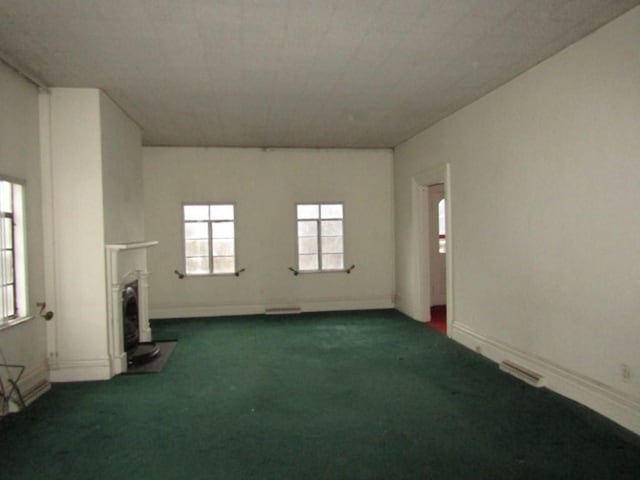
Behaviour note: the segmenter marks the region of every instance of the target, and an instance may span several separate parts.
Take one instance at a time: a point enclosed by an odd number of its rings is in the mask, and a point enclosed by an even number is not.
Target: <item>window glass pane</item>
[[[343,234],[342,223],[344,223],[340,220],[331,220],[327,221],[321,221],[321,236],[340,236]]]
[[[234,222],[215,222],[211,224],[212,228],[212,238],[224,238],[228,239],[230,238],[234,238]]]
[[[322,237],[321,242],[322,240],[322,253],[343,253],[343,236],[336,236],[334,237]]]
[[[2,281],[4,284],[9,283],[14,283],[13,255],[13,251],[2,251]]]
[[[446,253],[446,238],[440,238],[439,241],[439,253]]]
[[[207,239],[209,234],[208,229],[208,222],[185,222],[185,239]]]
[[[210,205],[211,215],[211,220],[234,220],[234,205]]]
[[[321,207],[321,217],[324,219],[343,219],[343,204],[322,204]]]
[[[235,273],[235,266],[234,257],[215,257],[213,260],[213,266],[214,264],[213,272],[217,274],[226,273]]]
[[[14,293],[14,289],[13,285],[9,285],[3,288],[4,293],[3,297],[4,301],[3,309],[4,317],[14,316],[16,312],[15,310]]]
[[[7,287],[0,287],[0,302],[1,312],[0,310],[1,315],[0,319],[3,319],[11,315],[11,312],[8,312],[7,307],[7,299],[6,301],[7,295]]]
[[[343,269],[343,254],[322,254],[322,270],[334,270]]]
[[[213,241],[213,256],[234,256],[234,239],[217,239]]]
[[[0,181],[0,210],[3,212],[13,212],[12,191],[12,183],[5,181]]]
[[[209,274],[209,262],[208,257],[191,257],[186,259],[186,274]]]
[[[317,204],[298,204],[297,207],[297,219],[319,219],[319,209]]]
[[[13,231],[12,226],[12,218],[2,218],[2,223],[1,227],[2,231],[2,235],[0,239],[1,247],[4,248],[13,248],[13,242],[12,235]]]
[[[298,240],[298,250],[299,254],[318,254],[318,246],[317,237],[300,237]]]
[[[446,218],[445,199],[441,199],[438,205],[438,225],[439,235],[446,235]]]
[[[318,254],[300,254],[299,257],[299,271],[319,270],[318,263]]]
[[[209,205],[184,205],[184,220],[209,220]]]
[[[209,252],[209,242],[207,238],[203,240],[185,240],[185,253],[187,257],[193,257],[208,256]]]
[[[317,221],[298,221],[298,236],[317,236]]]

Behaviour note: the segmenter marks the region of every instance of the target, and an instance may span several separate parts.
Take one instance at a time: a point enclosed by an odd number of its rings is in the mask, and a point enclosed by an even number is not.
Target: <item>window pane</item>
[[[185,239],[207,239],[209,234],[208,229],[208,222],[185,222]]]
[[[16,313],[15,309],[14,296],[14,289],[13,285],[8,285],[10,286],[2,287],[2,297],[3,301],[2,310],[3,316],[4,318],[12,316]]]
[[[298,236],[312,236],[317,237],[317,221],[298,221]]]
[[[234,239],[218,239],[213,241],[213,256],[234,256]]]
[[[13,242],[12,235],[13,231],[12,226],[12,218],[2,218],[2,226],[1,224],[2,232],[2,236],[0,240],[1,246],[3,248],[13,248]]]
[[[192,257],[190,258],[186,258],[186,274],[209,274],[209,262],[208,257]]]
[[[317,237],[300,237],[298,240],[298,250],[299,254],[318,254],[318,246]]]
[[[318,270],[318,254],[312,254],[308,255],[306,254],[302,255],[302,253],[299,257],[299,270],[302,271],[314,270]]]
[[[235,273],[235,266],[234,257],[215,257],[213,260],[213,266],[214,264],[213,272],[217,274],[226,273]]]
[[[340,236],[343,234],[342,227],[342,220],[332,220],[328,221],[321,221],[321,236]]]
[[[209,205],[184,205],[184,220],[209,220]]]
[[[317,204],[298,204],[297,207],[297,219],[319,219],[319,209]]]
[[[210,210],[211,208],[211,220],[234,220],[234,205],[211,205]]]
[[[12,191],[12,183],[5,181],[0,181],[0,210],[3,212],[13,212]]]
[[[209,242],[207,238],[203,240],[185,240],[185,253],[187,257],[193,257],[208,256],[209,252]]]
[[[445,199],[441,199],[438,205],[438,223],[439,235],[446,235],[446,216]]]
[[[234,222],[213,222],[212,225],[212,238],[223,238],[227,239],[234,238]]]
[[[322,237],[321,241],[322,243],[322,253],[343,253],[343,236],[336,236],[334,237]]]
[[[2,283],[6,284],[7,283],[14,283],[13,257],[13,251],[2,251]]]
[[[322,204],[321,207],[321,217],[324,219],[343,219],[343,208],[342,204]]]
[[[322,254],[322,270],[332,270],[343,269],[343,254]]]

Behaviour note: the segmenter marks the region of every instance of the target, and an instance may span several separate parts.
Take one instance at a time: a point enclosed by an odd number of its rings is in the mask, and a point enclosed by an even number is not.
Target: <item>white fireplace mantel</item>
[[[127,370],[127,362],[122,329],[122,293],[126,285],[134,281],[138,281],[138,305],[139,333],[141,342],[151,342],[152,336],[149,321],[148,292],[148,276],[146,256],[148,248],[158,245],[158,241],[146,241],[105,245],[107,258],[106,269],[108,295],[107,308],[107,317],[108,351],[110,363],[111,376],[120,374]]]

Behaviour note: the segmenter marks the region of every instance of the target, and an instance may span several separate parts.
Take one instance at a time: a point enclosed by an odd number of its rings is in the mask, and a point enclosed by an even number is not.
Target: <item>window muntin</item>
[[[235,272],[235,208],[233,204],[220,204],[198,205],[183,205],[184,228],[185,273],[189,275],[230,274]]]
[[[339,203],[321,204],[297,204],[298,271],[331,271],[344,269],[344,244],[343,221],[343,204]]]
[[[0,178],[0,322],[26,316],[26,270],[24,232],[24,208],[23,199],[24,189],[22,184],[12,181]]]

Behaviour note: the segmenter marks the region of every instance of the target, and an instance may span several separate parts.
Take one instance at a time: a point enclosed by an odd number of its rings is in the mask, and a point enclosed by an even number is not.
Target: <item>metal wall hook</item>
[[[299,271],[298,271],[292,267],[288,267],[288,268],[292,273],[293,271],[294,276],[295,276],[299,275]]]
[[[46,311],[44,311],[46,307],[46,302],[42,301],[44,302],[37,302],[35,306],[40,307],[40,311],[39,311],[38,315],[47,321],[52,319],[54,317],[54,313],[51,311],[44,312]]]
[[[179,277],[177,278],[182,279],[186,276],[185,275],[176,269],[175,271],[174,269],[174,273]]]
[[[350,272],[355,269],[355,264],[352,264],[352,265],[344,271],[348,274],[352,273]]]
[[[235,276],[237,277],[247,269],[243,268],[239,270],[234,273]]]

